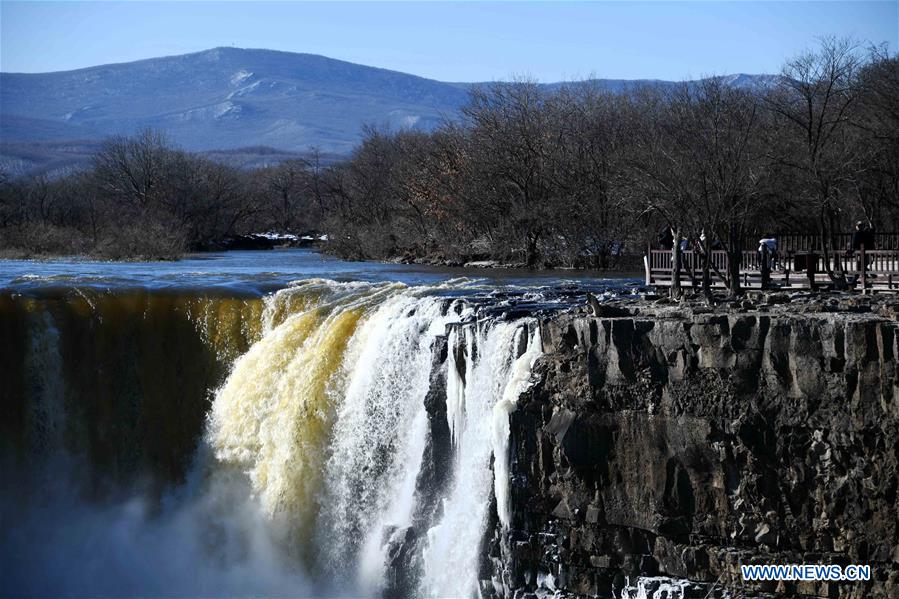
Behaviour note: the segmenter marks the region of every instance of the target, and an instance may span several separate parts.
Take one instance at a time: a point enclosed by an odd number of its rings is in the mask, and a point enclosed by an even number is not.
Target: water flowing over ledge
[[[180,521],[201,537],[209,524],[228,543],[197,548],[187,557],[201,573],[218,567],[243,568],[271,559],[270,578],[215,584],[202,575],[170,592],[273,592],[295,583],[299,594],[470,596],[478,592],[480,543],[497,509],[503,522],[509,520],[508,416],[531,381],[531,369],[541,352],[539,328],[534,317],[495,308],[503,302],[466,299],[458,282],[412,287],[394,283],[340,283],[318,279],[300,282],[260,300],[139,294],[73,293],[52,301],[12,296],[3,298],[4,325],[27,350],[20,359],[10,350],[7,375],[23,382],[7,388],[10,398],[21,400],[22,413],[4,448],[4,472],[22,481],[20,465],[57,477],[50,454],[78,462],[81,475],[58,502],[46,501],[47,511],[80,509],[102,527],[136,527],[176,555],[177,534],[167,521]],[[91,483],[117,480],[131,490],[166,448],[171,454],[169,467],[149,477],[162,502],[126,499],[138,507],[122,516],[119,502]],[[171,377],[172,349],[192,347],[197,356],[181,355],[182,367],[203,355],[198,372]],[[70,538],[49,555],[66,561],[70,578],[79,568],[79,540]],[[13,579],[10,590],[90,591],[90,580],[34,588],[26,579]],[[112,571],[108,588],[112,594],[142,587],[140,582],[118,580]],[[186,375],[217,386],[215,393],[180,385]],[[22,558],[48,559],[48,551],[24,548]],[[107,552],[123,551],[119,539],[102,537]],[[98,370],[80,371],[77,356],[88,357]],[[4,497],[4,513],[26,507]],[[33,479],[25,496],[43,492],[42,483]],[[197,410],[198,403],[206,423],[183,418]],[[30,519],[27,524],[40,533],[41,523]],[[102,496],[100,509],[86,498]],[[12,551],[23,548],[3,547],[4,562]],[[65,530],[58,517],[46,522]]]

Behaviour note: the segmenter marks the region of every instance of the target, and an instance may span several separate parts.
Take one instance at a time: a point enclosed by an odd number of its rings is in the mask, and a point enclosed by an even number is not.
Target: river
[[[564,270],[533,271],[524,269],[473,269],[373,262],[349,262],[309,249],[278,249],[269,251],[235,251],[220,253],[193,254],[179,261],[161,262],[111,262],[64,258],[44,261],[26,260],[0,260],[0,287],[20,290],[73,285],[115,288],[141,287],[155,289],[221,288],[237,292],[264,293],[279,289],[293,281],[312,278],[328,278],[336,281],[399,282],[409,285],[429,285],[452,279],[466,278],[481,282],[486,286],[530,288],[544,286],[577,285],[583,288],[604,289],[638,282],[625,276],[609,276],[599,272]]]

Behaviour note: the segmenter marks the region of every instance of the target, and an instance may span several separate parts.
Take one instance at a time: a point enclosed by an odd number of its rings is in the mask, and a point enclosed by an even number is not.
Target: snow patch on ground
[[[232,74],[230,79],[231,85],[238,86],[246,80],[253,76],[252,72],[242,69]]]
[[[265,95],[266,96],[287,96],[297,91],[295,86],[279,81],[260,79],[229,93],[227,99],[236,97],[255,96]]]
[[[216,105],[213,117],[219,119],[228,116],[237,116],[241,113],[242,109],[240,105],[230,102],[223,102],[223,103]]]
[[[227,99],[244,96],[250,94],[259,87],[260,83],[259,81],[253,83],[248,86],[243,87],[228,94]]]
[[[297,235],[293,234],[270,231],[269,232],[259,233],[254,233],[250,236],[263,238],[275,241],[295,241],[299,239]],[[306,239],[305,235],[302,239]]]
[[[178,114],[176,118],[182,121],[205,120],[211,119],[238,118],[244,110],[241,105],[230,101],[226,101],[220,103],[191,110]]]
[[[274,230],[262,233],[253,233],[249,236],[268,239],[274,241],[316,241],[328,241],[328,235],[324,234],[316,236],[308,235],[299,236],[295,234],[275,232]]]
[[[84,117],[87,112],[88,117],[91,112],[96,110],[97,106],[89,104],[81,107],[75,110],[68,112],[63,115],[63,120],[68,121],[77,120]]]
[[[688,580],[678,579],[662,576],[654,577],[640,577],[634,582],[628,581],[627,585],[621,590],[621,599],[679,599],[706,595],[705,589]],[[720,588],[716,594],[709,592],[708,596],[725,599],[730,599],[730,594]]]

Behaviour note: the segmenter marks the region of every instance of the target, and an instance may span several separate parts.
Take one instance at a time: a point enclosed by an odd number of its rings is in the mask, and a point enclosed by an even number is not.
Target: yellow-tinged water
[[[0,401],[5,414],[3,450],[27,454],[36,444],[47,444],[46,414],[56,413],[61,428],[55,438],[65,449],[86,457],[96,468],[98,479],[124,480],[149,470],[161,483],[181,481],[199,444],[206,438],[217,458],[246,472],[266,512],[289,514],[303,531],[318,511],[313,498],[320,481],[324,453],[334,417],[333,395],[339,391],[338,372],[357,325],[385,299],[406,287],[400,284],[344,284],[312,279],[263,298],[194,293],[169,293],[71,288],[34,297],[0,292],[0,331],[6,341],[0,348]]]
[[[217,392],[210,412],[207,437],[217,461],[241,467],[249,474],[253,490],[268,515],[285,514],[298,538],[308,538],[319,511],[318,499],[327,447],[335,417],[335,404],[342,382],[339,375],[348,345],[359,325],[384,298],[402,288],[397,285],[365,286],[348,285],[335,291],[332,284],[325,289],[313,282],[277,293],[268,303],[264,320],[271,329],[236,362],[227,382]]]
[[[201,333],[206,341],[220,358],[230,364],[253,343],[262,337],[264,305],[262,301],[239,298],[221,298],[200,297],[187,299],[183,308]]]

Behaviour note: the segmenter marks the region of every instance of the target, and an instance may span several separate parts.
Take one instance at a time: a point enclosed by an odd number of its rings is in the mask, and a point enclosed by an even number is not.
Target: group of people
[[[762,269],[772,270],[778,268],[779,264],[778,242],[776,236],[768,234],[761,238],[758,243],[759,264]],[[876,240],[875,229],[872,223],[858,220],[851,237],[849,252],[859,251],[863,248],[870,250],[875,248]],[[670,250],[674,248],[674,237],[671,229],[665,226],[658,235],[658,244],[661,249]],[[685,251],[690,249],[691,243],[688,238],[683,237],[679,240],[680,250]],[[719,249],[722,244],[716,241],[712,245],[712,249]],[[700,237],[700,241],[705,242],[705,232]]]
[[[660,231],[657,239],[660,249],[671,250],[674,246],[674,237],[671,229],[666,227]],[[705,232],[702,231],[697,241],[686,237],[681,237],[679,244],[682,251],[690,250],[692,246],[702,252],[702,245],[706,240]],[[711,242],[711,250],[717,250],[724,249],[723,243],[716,239]]]

